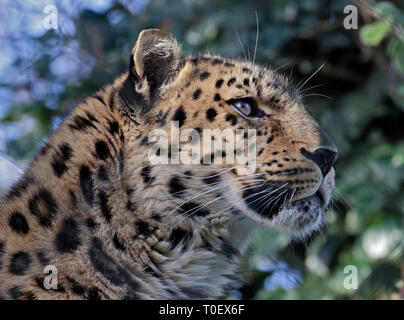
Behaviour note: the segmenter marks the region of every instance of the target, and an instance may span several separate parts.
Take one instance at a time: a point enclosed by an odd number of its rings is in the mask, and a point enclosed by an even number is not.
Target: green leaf
[[[404,74],[404,43],[400,40],[395,38],[390,42],[388,48],[388,52],[390,56],[393,60],[396,68],[400,73]]]
[[[381,42],[389,32],[391,27],[391,22],[390,18],[385,20],[377,21],[371,24],[365,26],[360,29],[360,37],[363,43],[370,46],[376,46],[380,44]]]

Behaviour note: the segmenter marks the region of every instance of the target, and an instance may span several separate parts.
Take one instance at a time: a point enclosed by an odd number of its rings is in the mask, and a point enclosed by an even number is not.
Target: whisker
[[[244,47],[241,40],[239,35],[238,32],[234,26],[233,28],[235,32],[239,43],[244,55],[245,60],[247,63],[247,57],[245,52]]]
[[[257,11],[255,11],[256,21],[256,39],[254,52],[253,61],[253,65],[255,62],[256,54],[258,45],[259,33],[259,21]]]
[[[183,202],[174,209],[169,212],[168,214],[170,215],[179,209],[185,204],[190,202],[190,201],[195,199],[198,198],[203,195],[217,190],[223,188],[224,185],[219,185],[207,191],[200,193],[198,193],[194,196],[190,198]],[[231,184],[237,183],[242,183],[245,181],[236,181],[238,182],[231,181]],[[226,186],[230,185],[228,182],[226,185]],[[251,181],[254,182],[254,181],[255,180]]]
[[[266,205],[267,201],[273,201],[270,199],[274,199],[278,196],[276,194],[275,196],[268,199],[266,199],[267,197],[264,199],[263,198],[264,202],[259,208],[256,209],[258,210],[262,207]],[[279,187],[279,188],[268,194],[268,196],[272,195],[273,193],[278,191],[285,187],[289,183],[285,183],[285,184]]]
[[[236,202],[232,204],[227,207],[226,207],[222,210],[216,213],[215,215],[219,215],[221,213],[230,209],[234,207],[236,207],[237,204],[241,202],[243,202],[248,199],[252,197],[257,195],[258,194],[254,194],[250,195],[245,198],[240,199],[236,201]]]
[[[323,86],[322,84],[317,84],[319,85],[315,85],[304,89],[299,92],[301,95],[304,91],[305,92],[309,90]]]
[[[305,84],[309,81],[323,68],[326,63],[325,61],[314,73],[310,76],[300,85],[300,83],[304,80],[302,80],[297,84],[298,88],[296,90],[299,92],[301,88],[303,88]]]
[[[200,205],[187,211],[181,213],[181,215],[185,215],[186,216],[174,225],[175,226],[183,222],[184,220],[189,218],[208,205],[214,202],[224,198],[226,197],[233,192],[232,190],[218,197],[217,197],[206,204]],[[252,185],[248,185],[241,188],[241,190],[246,190],[258,187],[254,184]],[[260,185],[262,185],[266,182],[264,182]],[[190,212],[193,211],[195,212]],[[217,212],[216,215],[218,214]]]
[[[306,95],[305,95],[301,98],[305,98],[311,96],[318,96],[326,98],[332,101],[334,99],[326,95],[322,94],[308,94]]]

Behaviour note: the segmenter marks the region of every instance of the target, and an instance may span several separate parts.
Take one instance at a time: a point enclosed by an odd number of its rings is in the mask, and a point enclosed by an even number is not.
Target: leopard
[[[335,184],[334,164],[338,155],[336,146],[308,110],[295,83],[277,70],[251,61],[207,53],[184,55],[180,45],[175,38],[158,29],[148,29],[140,32],[129,57],[129,69],[113,81],[78,104],[43,145],[21,177],[0,200],[0,298],[5,299],[37,300],[214,299],[225,297],[242,273],[239,269],[255,235],[261,228],[287,233],[302,240],[325,226],[326,213]],[[154,163],[150,155],[155,144],[150,134],[156,130],[171,132],[173,126],[178,130],[193,129],[203,137],[207,129],[254,132],[255,162],[243,161],[232,163],[205,163],[204,158],[224,158],[226,152],[221,150],[196,154],[192,163]],[[171,158],[192,142],[179,140],[173,153],[174,141],[168,148],[160,147],[155,153]]]

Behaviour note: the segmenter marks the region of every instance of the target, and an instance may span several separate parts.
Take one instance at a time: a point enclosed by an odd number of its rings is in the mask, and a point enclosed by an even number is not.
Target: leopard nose
[[[330,171],[336,160],[338,156],[338,153],[329,149],[325,148],[320,148],[312,152],[307,151],[304,147],[301,150],[302,155],[316,163],[320,169],[324,177]]]

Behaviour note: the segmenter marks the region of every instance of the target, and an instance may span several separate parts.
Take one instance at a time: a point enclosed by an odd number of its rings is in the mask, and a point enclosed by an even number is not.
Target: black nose
[[[302,147],[301,152],[306,158],[307,158],[311,160],[316,163],[319,167],[324,177],[328,172],[329,172],[336,160],[338,155],[337,152],[335,152],[325,148],[320,148],[313,152],[310,152],[303,148]]]

